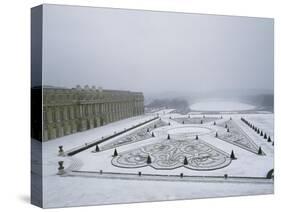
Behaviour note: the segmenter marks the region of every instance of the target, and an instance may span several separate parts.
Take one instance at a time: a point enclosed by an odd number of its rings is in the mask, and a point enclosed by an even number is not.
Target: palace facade
[[[69,88],[43,87],[43,141],[45,141],[78,132],[79,131],[83,131],[101,126],[116,121],[130,117],[140,115],[144,113],[144,98],[142,92],[136,92],[116,90],[103,90],[105,89],[86,86],[84,88],[77,86],[76,88],[68,89]]]

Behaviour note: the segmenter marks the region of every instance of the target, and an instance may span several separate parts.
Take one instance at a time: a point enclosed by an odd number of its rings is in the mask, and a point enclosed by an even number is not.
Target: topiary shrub
[[[97,144],[96,147],[95,151],[98,152],[100,151],[99,146]]]
[[[118,155],[118,153],[116,149],[114,151],[113,157],[119,156]]]
[[[150,155],[148,155],[147,160],[147,164],[151,164],[152,163]]]
[[[260,146],[258,150],[258,155],[262,155],[263,154],[262,149]]]
[[[188,165],[188,161],[186,156],[184,159],[184,165]]]
[[[233,160],[237,159],[235,156],[233,149],[230,156],[230,158]]]

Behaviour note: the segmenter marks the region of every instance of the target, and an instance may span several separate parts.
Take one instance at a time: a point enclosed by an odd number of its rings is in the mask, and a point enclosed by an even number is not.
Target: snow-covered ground
[[[271,143],[267,142],[253,130],[239,119],[242,116],[253,123],[273,138],[273,114],[239,114],[223,115],[223,119],[216,120],[216,125],[211,122],[195,125],[181,124],[169,117],[187,117],[177,114],[173,114],[171,110],[157,111],[162,121],[171,124],[153,130],[155,137],[121,146],[117,148],[119,154],[151,144],[157,143],[167,138],[167,134],[171,134],[171,136],[189,137],[195,134],[199,134],[201,140],[229,154],[233,150],[238,159],[233,161],[226,167],[210,171],[198,171],[181,167],[169,170],[157,170],[149,166],[138,168],[121,168],[114,166],[111,162],[114,148],[99,152],[95,152],[95,147],[90,148],[71,157],[64,157],[58,156],[58,146],[63,145],[65,151],[102,137],[124,129],[142,122],[155,116],[155,114],[146,115],[135,117],[109,124],[105,126],[87,131],[74,134],[43,143],[43,191],[44,207],[59,207],[81,205],[91,205],[164,200],[185,199],[228,196],[262,194],[269,194],[273,193],[273,184],[271,180],[269,183],[257,183],[248,179],[247,182],[230,182],[224,181],[216,182],[202,180],[202,182],[189,181],[169,181],[153,180],[153,176],[150,180],[137,180],[137,173],[140,171],[145,174],[170,175],[178,175],[182,173],[189,176],[222,176],[227,173],[228,176],[251,177],[265,177],[268,171],[273,168],[274,152],[274,147]],[[258,155],[232,144],[214,137],[215,132],[221,133],[225,132],[225,128],[218,126],[231,118],[237,125],[242,130],[254,141],[256,145],[261,147],[266,155]],[[86,177],[77,175],[68,176],[67,174],[63,176],[57,175],[58,161],[64,160],[64,166],[68,174],[72,171],[99,172],[99,171],[125,174],[129,173],[136,174],[136,178],[129,180],[119,178],[96,178],[90,174]],[[119,137],[106,141],[104,145],[116,141]],[[221,114],[206,115],[220,118]],[[202,117],[202,115],[191,115],[191,117]],[[102,149],[103,144],[99,145]],[[128,133],[120,136],[126,136]]]

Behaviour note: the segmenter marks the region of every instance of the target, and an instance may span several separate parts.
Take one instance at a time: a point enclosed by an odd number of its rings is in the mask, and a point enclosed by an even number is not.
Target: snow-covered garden
[[[273,179],[267,176],[269,171],[273,169],[274,155],[273,114],[261,111],[241,112],[245,110],[246,105],[242,104],[240,110],[237,103],[225,113],[221,112],[208,114],[202,110],[204,106],[199,105],[196,110],[196,114],[192,113],[184,115],[177,114],[170,110],[156,111],[152,113],[119,121],[94,129],[66,136],[43,143],[43,179],[44,207],[58,207],[80,205],[92,205],[116,203],[198,198],[260,194],[273,194]],[[99,140],[123,131],[118,135],[94,145]],[[73,154],[68,153],[83,147],[83,151]],[[123,130],[133,126],[139,126],[127,131]],[[245,120],[255,126],[257,129],[246,123]],[[254,108],[249,106],[247,110]]]

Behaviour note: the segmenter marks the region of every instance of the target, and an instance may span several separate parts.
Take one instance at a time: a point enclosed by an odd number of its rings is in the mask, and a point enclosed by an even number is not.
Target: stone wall
[[[103,90],[102,88],[98,88],[86,86],[82,88],[78,85],[76,88],[68,89],[64,88],[44,87],[43,90],[43,140],[45,141],[80,131],[84,131],[90,129],[105,125],[105,124],[130,117],[140,115],[144,113],[144,98],[142,92],[136,92],[113,90]]]

